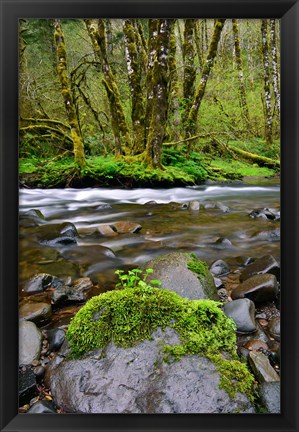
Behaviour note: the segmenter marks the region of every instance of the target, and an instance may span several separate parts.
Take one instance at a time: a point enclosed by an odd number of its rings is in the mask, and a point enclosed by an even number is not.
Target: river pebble
[[[255,375],[260,383],[267,382],[278,381],[281,379],[275,370],[274,370],[265,354],[255,351],[251,351],[248,357],[249,363],[254,372]]]

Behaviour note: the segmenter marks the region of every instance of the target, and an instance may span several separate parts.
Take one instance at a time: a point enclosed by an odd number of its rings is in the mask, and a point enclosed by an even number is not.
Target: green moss
[[[220,384],[232,397],[238,391],[251,395],[253,379],[243,363],[238,362],[235,348],[236,342],[235,325],[233,321],[226,316],[220,308],[220,303],[209,300],[191,300],[183,298],[171,291],[162,288],[155,288],[143,283],[136,287],[117,290],[104,293],[89,300],[83,308],[72,319],[67,332],[67,337],[70,342],[72,357],[78,358],[89,351],[96,349],[101,349],[104,356],[106,345],[111,342],[120,347],[130,347],[145,339],[149,339],[154,331],[159,327],[163,329],[167,326],[174,329],[181,340],[180,344],[170,346],[166,344],[161,346],[164,361],[169,362],[177,360],[185,355],[203,355],[207,357],[214,363],[221,373],[221,380]],[[234,360],[227,360],[222,357],[224,351]],[[233,390],[226,384],[231,379],[233,383]]]
[[[188,269],[194,272],[200,277],[204,276],[205,277],[207,276],[209,272],[208,269],[208,265],[204,262],[200,260],[199,260],[195,254],[191,254],[191,259],[187,264]]]

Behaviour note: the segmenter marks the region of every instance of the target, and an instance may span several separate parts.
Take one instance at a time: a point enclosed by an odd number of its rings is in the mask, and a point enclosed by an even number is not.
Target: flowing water
[[[54,248],[37,245],[33,235],[36,227],[20,227],[20,287],[33,273],[42,272],[75,277],[89,276],[97,286],[98,293],[111,288],[116,281],[115,270],[138,267],[155,256],[174,251],[192,252],[209,264],[218,259],[230,260],[233,266],[235,257],[243,256],[260,257],[266,254],[271,254],[279,261],[280,249],[279,238],[263,235],[278,230],[280,222],[268,220],[253,219],[248,215],[253,209],[266,208],[280,209],[280,188],[278,182],[272,181],[257,185],[210,185],[180,188],[162,189],[135,189],[131,190],[98,188],[80,189],[20,189],[20,214],[32,209],[39,209],[45,217],[43,224],[54,224],[72,221],[79,233],[78,244]],[[118,221],[127,221],[140,224],[142,228],[138,233],[119,234],[112,237],[104,237],[96,230],[99,225],[108,224],[110,225]],[[197,211],[189,211],[186,204],[193,199],[206,203],[220,202],[231,209],[226,213],[217,208],[201,209]],[[218,238],[230,239],[231,244],[217,243]],[[75,272],[72,264],[77,266]]]

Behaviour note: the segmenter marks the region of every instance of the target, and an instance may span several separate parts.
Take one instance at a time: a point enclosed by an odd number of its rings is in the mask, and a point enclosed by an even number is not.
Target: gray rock
[[[271,274],[259,274],[251,277],[240,284],[237,288],[233,290],[231,296],[233,300],[246,297],[250,299],[255,303],[259,303],[264,302],[276,300],[275,299],[278,293],[278,287],[277,280],[275,276]]]
[[[229,273],[230,270],[228,265],[225,261],[221,260],[216,260],[218,261],[213,262],[210,267],[210,272],[215,276],[223,275]]]
[[[42,337],[40,330],[36,326],[33,322],[27,321],[20,321],[19,326],[19,365],[27,365],[31,364],[33,360],[39,359],[41,351]]]
[[[72,244],[76,244],[77,242],[78,233],[75,225],[69,222],[59,224],[50,224],[44,225],[39,227],[37,234],[38,241],[43,244],[50,246],[62,246]]]
[[[85,302],[87,299],[87,295],[83,292],[78,290],[73,287],[66,286],[62,286],[52,292],[52,298],[53,304],[58,305],[59,303],[60,307],[62,304],[67,302],[72,303],[78,303]]]
[[[55,406],[53,402],[46,400],[41,400],[39,401],[38,401],[34,404],[32,406],[28,411],[27,413],[30,414],[56,414]]]
[[[223,286],[223,282],[220,278],[214,277],[213,277],[215,285],[217,289],[217,290],[223,287],[224,285]]]
[[[49,344],[49,351],[57,351],[62,345],[65,339],[65,331],[62,329],[54,329],[50,330],[47,330],[46,332]]]
[[[146,340],[130,348],[117,348],[112,342],[107,346],[105,358],[100,357],[101,352],[97,351],[89,354],[81,360],[56,360],[51,363],[46,373],[46,384],[50,386],[56,403],[69,413],[189,413],[224,413],[233,412],[254,413],[253,408],[244,394],[239,394],[231,400],[225,391],[219,388],[219,375],[214,365],[204,357],[195,356],[186,356],[170,364],[163,362],[163,355],[161,351],[161,345],[166,342],[171,345],[179,343],[179,339],[174,330],[167,328],[165,332],[160,329],[153,333],[151,340]]]
[[[200,202],[195,200],[188,202],[188,206],[187,208],[191,211],[199,211],[200,207]]]
[[[280,280],[280,267],[279,265],[272,255],[266,255],[261,258],[258,259],[251,264],[249,265],[241,272],[240,277],[240,281],[242,282],[246,280],[252,276],[258,274],[263,274],[267,273],[272,274],[276,276],[277,280]]]
[[[161,281],[161,287],[175,292],[183,297],[191,299],[209,299],[218,300],[217,292],[212,275],[208,270],[206,275],[200,276],[188,269],[188,264],[192,259],[191,255],[187,253],[174,252],[169,254],[160,256],[144,264],[144,268],[151,268],[155,271],[151,275],[151,279],[157,279]]]
[[[207,202],[209,203],[205,203],[204,206],[205,209],[218,209],[225,213],[231,212],[230,211],[229,207],[225,206],[223,203],[219,202]]]
[[[75,290],[80,291],[86,291],[92,288],[93,288],[93,284],[90,278],[86,277],[85,277],[75,280],[72,284],[72,286]]]
[[[31,321],[37,324],[42,324],[48,322],[51,317],[52,313],[52,309],[51,304],[42,302],[29,302],[21,305],[19,309],[19,318],[24,320]]]
[[[266,383],[262,383],[259,387],[259,392],[262,404],[263,404],[269,413],[274,414],[278,414],[281,412],[280,393],[280,382],[264,382]]]
[[[239,299],[225,304],[223,310],[225,314],[229,317],[233,319],[237,327],[237,331],[245,333],[251,333],[256,330],[255,319],[255,307],[254,303],[250,300],[246,298],[242,299]]]
[[[30,366],[24,366],[20,368],[19,367],[19,372],[18,376],[19,380],[18,384],[19,398],[19,406],[29,403],[29,402],[35,395],[37,391],[36,384],[36,379],[34,374]]]
[[[249,215],[252,219],[260,218],[263,220],[279,220],[280,218],[280,212],[275,209],[272,209],[265,208],[261,209],[257,209],[252,211]]]
[[[221,237],[217,239],[215,243],[216,245],[227,246],[232,246],[232,242],[229,239]]]
[[[269,322],[268,326],[268,330],[270,334],[276,341],[280,341],[280,317],[273,317]]]
[[[280,228],[275,228],[277,229],[263,231],[259,231],[252,234],[251,239],[261,241],[270,241],[268,242],[280,241]]]
[[[24,291],[28,293],[32,293],[41,292],[45,290],[50,287],[56,288],[63,285],[63,283],[60,279],[55,276],[48,274],[44,273],[40,273],[35,275],[26,282],[24,287]]]
[[[248,356],[249,363],[256,377],[260,383],[267,382],[280,381],[280,377],[271,365],[267,356],[260,352],[255,351],[251,351]]]

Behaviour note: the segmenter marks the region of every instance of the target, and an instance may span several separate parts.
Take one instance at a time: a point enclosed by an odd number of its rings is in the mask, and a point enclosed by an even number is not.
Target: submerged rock
[[[187,208],[191,211],[199,211],[200,207],[200,202],[195,200],[188,202],[188,206]]]
[[[280,341],[280,317],[273,317],[269,322],[268,326],[268,330],[270,334],[276,341]]]
[[[260,218],[263,220],[280,220],[280,211],[273,209],[264,208],[262,209],[257,209],[252,211],[249,215],[251,218],[255,219]]]
[[[271,301],[275,300],[278,293],[278,287],[277,280],[275,276],[271,274],[259,274],[251,277],[240,284],[237,288],[233,290],[231,296],[233,300],[246,297],[250,299],[255,303]]]
[[[50,224],[44,225],[39,227],[37,233],[37,238],[40,243],[50,246],[62,246],[70,244],[77,244],[78,233],[75,225],[69,222],[66,222],[61,224]]]
[[[212,276],[207,265],[192,255],[187,253],[174,252],[169,254],[160,256],[148,262],[143,266],[146,268],[151,268],[155,271],[151,275],[151,279],[157,279],[161,281],[161,287],[175,292],[181,296],[191,299],[209,299],[218,300],[217,290]]]
[[[130,348],[124,348],[116,347],[114,343],[110,343],[107,347],[104,358],[99,357],[100,352],[92,352],[80,360],[62,361],[56,360],[51,363],[46,373],[46,383],[51,389],[57,405],[63,407],[65,412],[74,413],[142,413],[146,414],[167,413],[226,413],[231,412],[254,413],[254,409],[245,395],[238,393],[232,400],[223,389],[219,389],[220,376],[215,367],[207,358],[198,356],[184,356],[179,360],[169,364],[165,363],[161,351],[161,343],[173,345],[180,342],[174,330],[167,328],[165,332],[158,328],[152,335],[151,340],[145,340]]]
[[[120,234],[127,233],[135,233],[139,232],[142,228],[142,226],[133,222],[121,221],[120,221],[112,224],[111,225],[115,230],[118,233],[122,233]]]

